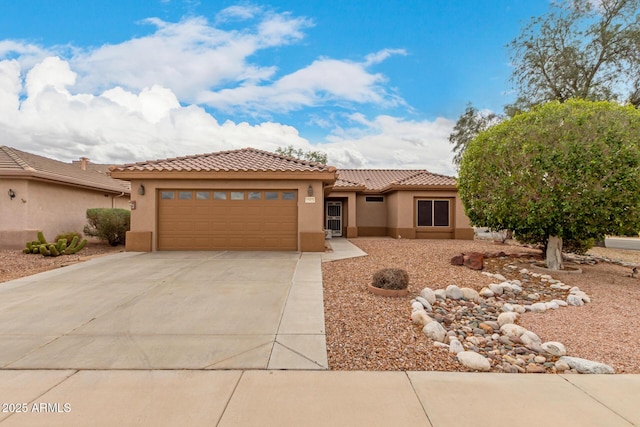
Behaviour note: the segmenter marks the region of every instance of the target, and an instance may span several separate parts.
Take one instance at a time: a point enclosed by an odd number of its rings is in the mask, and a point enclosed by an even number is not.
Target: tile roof
[[[191,171],[214,172],[249,172],[253,171],[262,172],[293,171],[316,172],[333,172],[335,168],[325,165],[302,160],[252,148],[244,148],[242,149],[195,155],[129,164],[116,167],[112,171],[145,171],[154,172]]]
[[[77,164],[66,163],[29,153],[5,146],[0,146],[0,176],[33,177],[69,185],[73,185],[105,191],[130,193],[130,182],[115,179],[100,171],[105,169],[104,165],[95,165],[84,170]]]
[[[338,178],[334,186],[334,190],[345,189],[351,189],[358,186],[370,191],[381,191],[390,187],[443,186],[456,186],[456,180],[451,177],[432,173],[425,170],[396,170],[374,169],[338,169]]]

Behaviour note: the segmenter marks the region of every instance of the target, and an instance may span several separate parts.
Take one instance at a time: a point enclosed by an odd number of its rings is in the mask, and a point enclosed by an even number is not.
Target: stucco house
[[[86,222],[86,209],[91,208],[129,208],[130,187],[128,182],[114,179],[108,176],[108,166],[93,164],[86,158],[70,163],[62,162],[4,146],[0,146],[0,248],[22,248],[27,241],[36,239],[38,230],[42,230],[47,238],[52,239],[59,233],[75,231],[81,233]]]
[[[130,251],[183,250],[273,250],[324,251],[326,235],[351,237],[364,236],[390,236],[396,238],[428,238],[473,239],[474,234],[457,193],[456,183],[453,178],[420,170],[338,170],[334,167],[305,161],[251,148],[129,164],[112,168],[111,177],[131,182],[131,230],[127,235],[126,249]]]

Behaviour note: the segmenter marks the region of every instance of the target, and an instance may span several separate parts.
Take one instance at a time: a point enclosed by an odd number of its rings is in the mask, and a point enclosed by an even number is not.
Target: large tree
[[[322,164],[327,164],[328,159],[327,154],[321,151],[316,151],[310,150],[305,152],[305,151],[301,149],[297,149],[292,145],[285,147],[278,147],[275,151],[276,153],[284,156],[296,158]]]
[[[570,100],[564,103],[552,102],[532,108],[530,112],[521,113],[482,132],[469,143],[462,158],[458,183],[460,195],[472,224],[497,230],[508,229],[529,236],[538,236],[545,240],[547,268],[562,269],[562,239],[602,238],[605,234],[616,233],[625,228],[640,229],[640,110],[611,102],[593,102],[581,100]]]
[[[551,100],[565,101],[571,98],[594,100],[616,100],[630,103],[638,107],[640,103],[640,0],[566,0],[552,3],[551,10],[548,14],[533,18],[509,45],[513,67],[512,79],[519,97],[514,105],[507,107],[507,112],[526,110],[534,105]]]
[[[452,162],[457,166],[459,166],[462,155],[468,143],[472,140],[482,131],[497,123],[501,120],[501,116],[491,112],[480,111],[469,102],[464,112],[459,118],[454,127],[453,131],[449,136],[449,141],[453,146],[454,157]]]

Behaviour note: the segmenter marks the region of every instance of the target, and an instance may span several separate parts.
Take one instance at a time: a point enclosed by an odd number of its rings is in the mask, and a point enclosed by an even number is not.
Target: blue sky
[[[98,162],[129,162],[253,146],[270,151],[285,145],[328,152],[329,163],[341,167],[386,168],[426,168],[436,173],[455,174],[447,136],[468,101],[478,108],[499,111],[512,99],[507,44],[530,18],[547,12],[547,0],[409,0],[347,1],[325,0],[253,2],[168,0],[74,1],[23,0],[3,4],[0,20],[0,144],[68,161],[84,155]]]

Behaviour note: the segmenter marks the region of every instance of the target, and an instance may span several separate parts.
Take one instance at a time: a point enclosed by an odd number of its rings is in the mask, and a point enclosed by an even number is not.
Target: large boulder
[[[589,374],[615,374],[614,370],[611,366],[601,363],[592,361],[585,359],[574,357],[564,356],[559,359],[560,362],[564,363],[573,369],[580,373]]]
[[[513,311],[508,311],[510,312],[504,312],[499,315],[497,319],[498,324],[501,326],[508,324],[514,324],[517,319],[519,316],[519,314]]]
[[[448,285],[445,292],[446,292],[446,297],[450,299],[457,300],[458,300],[462,299],[463,295],[461,290],[458,286],[451,284],[453,285]]]
[[[479,252],[472,252],[467,254],[463,256],[465,266],[471,269],[478,270],[483,270],[483,262],[484,254]]]
[[[566,350],[565,346],[561,343],[560,342],[556,342],[550,341],[552,342],[546,342],[541,344],[542,349],[546,352],[554,356],[559,356],[557,357],[565,356],[566,354]]]
[[[446,330],[444,328],[438,321],[433,321],[426,324],[423,329],[423,333],[434,341],[440,342],[444,342],[446,334]]]
[[[425,287],[420,293],[420,297],[421,297],[428,301],[431,305],[435,304],[437,298],[435,293],[431,288]]]
[[[461,364],[470,369],[481,371],[489,371],[491,368],[491,364],[488,359],[481,355],[475,352],[471,351],[464,351],[457,353],[456,357],[457,357]]]

